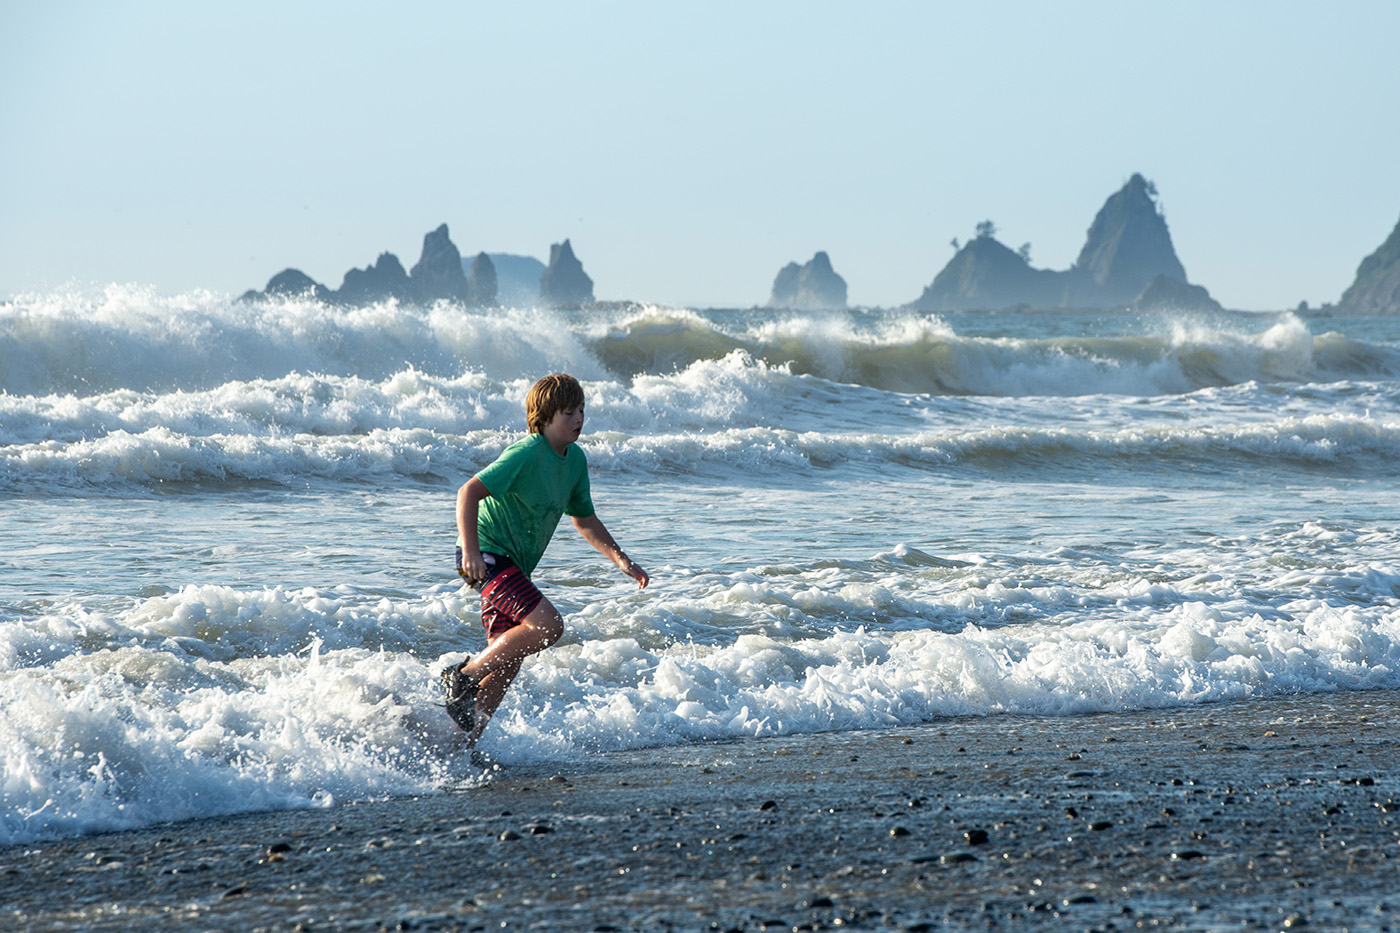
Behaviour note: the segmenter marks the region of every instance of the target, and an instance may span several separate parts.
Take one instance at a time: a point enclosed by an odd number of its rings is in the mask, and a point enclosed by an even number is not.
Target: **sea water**
[[[574,761],[600,751],[891,725],[1008,712],[1054,717],[1288,694],[1400,688],[1400,318],[1304,317],[1292,314],[785,312],[616,306],[577,312],[384,304],[350,311],[301,300],[246,305],[209,292],[172,296],[118,287],[18,296],[0,305],[0,844],[254,809],[316,806],[458,786],[475,772],[436,687],[438,669],[483,646],[475,595],[453,573],[455,489],[523,432],[523,396],[540,374],[571,371],[587,390],[586,450],[599,516],[653,580],[642,592],[563,523],[535,578],[568,619],[562,642],[528,661],[482,743],[498,762]]]

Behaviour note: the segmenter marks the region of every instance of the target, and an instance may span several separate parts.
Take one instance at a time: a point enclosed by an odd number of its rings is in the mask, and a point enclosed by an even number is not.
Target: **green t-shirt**
[[[476,475],[490,493],[479,505],[478,534],[481,551],[507,555],[529,576],[540,560],[563,514],[586,518],[594,514],[584,451],[575,444],[570,444],[564,456],[557,454],[542,434],[534,433],[509,446],[494,462]]]

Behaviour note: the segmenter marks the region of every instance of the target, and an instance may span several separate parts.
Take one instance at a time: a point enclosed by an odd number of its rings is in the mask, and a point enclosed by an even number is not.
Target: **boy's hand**
[[[627,559],[621,568],[625,574],[637,581],[640,589],[648,586],[649,582],[649,576],[645,570],[639,565],[629,559]]]
[[[487,568],[479,549],[463,555],[463,566],[458,572],[470,586],[477,587],[487,575]]]

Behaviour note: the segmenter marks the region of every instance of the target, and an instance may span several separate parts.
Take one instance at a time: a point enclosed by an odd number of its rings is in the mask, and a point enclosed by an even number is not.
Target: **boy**
[[[481,618],[487,634],[487,649],[441,672],[449,716],[468,734],[468,745],[473,748],[519,670],[523,659],[554,644],[563,633],[563,617],[529,580],[563,513],[568,514],[584,539],[645,588],[649,582],[648,573],[628,558],[593,511],[585,454],[576,444],[584,419],[584,394],[577,380],[567,374],[553,374],[538,381],[525,398],[529,436],[511,445],[491,464],[459,488],[456,508],[458,573],[481,593]]]

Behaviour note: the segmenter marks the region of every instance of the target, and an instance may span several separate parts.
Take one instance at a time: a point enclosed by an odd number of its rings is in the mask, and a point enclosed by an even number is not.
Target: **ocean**
[[[562,525],[535,578],[568,619],[563,641],[527,663],[481,746],[504,767],[683,744],[889,728],[964,716],[1065,717],[1294,695],[1400,690],[1400,319],[1258,314],[784,312],[615,305],[577,312],[386,305],[342,310],[303,300],[245,306],[223,295],[118,287],[16,296],[0,304],[0,845],[249,811],[315,807],[471,788],[479,777],[440,703],[437,670],[483,645],[475,595],[453,573],[455,489],[524,432],[523,396],[540,374],[574,373],[588,392],[584,437],[599,516],[653,581],[643,592]]]

